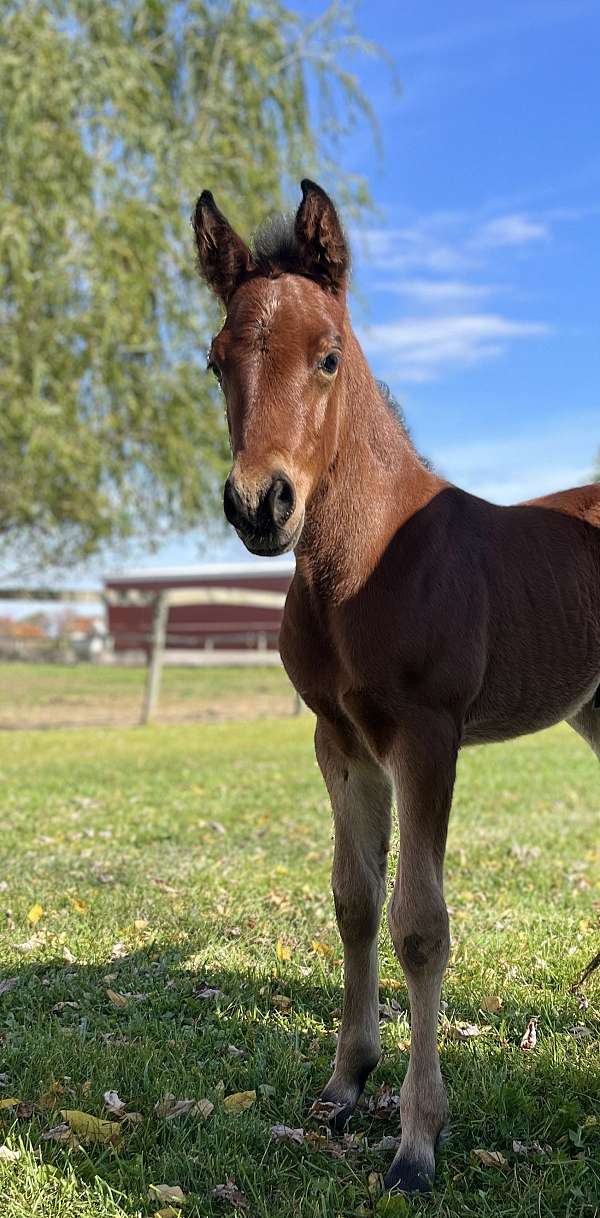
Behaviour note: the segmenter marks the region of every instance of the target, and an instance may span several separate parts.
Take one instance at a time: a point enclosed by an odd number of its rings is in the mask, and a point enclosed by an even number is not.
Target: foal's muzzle
[[[235,528],[244,544],[252,553],[268,556],[281,554],[293,548],[300,534],[303,520],[289,526],[296,507],[296,496],[293,484],[283,472],[277,472],[272,477],[270,483],[251,499],[245,489],[238,486],[232,473],[228,478],[224,488],[224,512],[227,519]]]

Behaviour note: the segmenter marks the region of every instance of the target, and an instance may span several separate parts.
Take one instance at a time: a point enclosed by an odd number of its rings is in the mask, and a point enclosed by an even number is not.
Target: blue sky
[[[600,436],[600,0],[511,0],[485,5],[479,0],[370,0],[357,6],[359,30],[388,50],[396,66],[402,89],[397,93],[382,62],[361,58],[352,65],[379,118],[384,154],[379,160],[366,126],[352,137],[342,153],[343,168],[366,175],[377,210],[359,232],[353,232],[355,294],[351,310],[376,376],[386,379],[403,405],[416,442],[446,476],[475,493],[507,503],[589,480]],[[197,535],[174,539],[154,556],[142,551],[132,557],[136,565],[159,566],[249,557],[231,533],[202,552]],[[323,11],[323,0],[289,0],[307,19]]]
[[[436,0],[372,0],[357,7],[360,31],[386,48],[396,64],[402,90],[397,93],[380,62],[357,58],[353,67],[378,116],[383,138],[383,158],[378,158],[368,129],[357,132],[343,152],[343,167],[367,177],[377,210],[360,232],[354,232],[354,319],[376,375],[386,379],[402,403],[417,444],[446,476],[468,489],[499,502],[508,502],[588,480],[600,439],[600,7],[597,0],[504,0],[502,5]],[[198,551],[195,537],[164,546],[151,563],[195,561]],[[233,537],[210,550],[210,557],[239,558],[245,553]],[[322,10],[323,4],[305,0],[295,5],[309,18]]]

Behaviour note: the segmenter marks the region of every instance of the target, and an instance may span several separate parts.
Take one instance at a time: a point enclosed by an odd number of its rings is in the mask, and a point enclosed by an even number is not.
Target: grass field
[[[111,725],[130,726],[139,722],[146,668],[136,667],[0,662],[0,729]],[[291,715],[294,704],[294,692],[282,667],[197,669],[164,667],[156,722],[208,722]]]
[[[592,1218],[600,1206],[600,974],[594,974],[579,1000],[569,988],[598,946],[600,772],[596,760],[566,727],[508,745],[471,750],[461,760],[448,852],[447,891],[454,951],[445,986],[439,1040],[452,1111],[451,1135],[439,1159],[439,1186],[429,1199],[382,1198],[379,1178],[394,1152],[377,1149],[382,1138],[398,1134],[397,1123],[363,1111],[353,1118],[349,1143],[332,1147],[306,1114],[330,1070],[341,999],[341,969],[329,887],[331,828],[325,794],[312,755],[310,717],[294,720],[139,729],[8,732],[0,736],[2,933],[0,978],[0,1182],[0,1218],[174,1218],[235,1213],[235,1204],[210,1194],[232,1178],[255,1218],[317,1218],[404,1214],[490,1218]],[[382,935],[383,1060],[366,1089],[371,1096],[385,1083],[398,1092],[407,1063],[406,995],[386,930]],[[84,1127],[72,1111],[107,1119],[103,1094],[113,1089],[136,1116]],[[277,1123],[304,1130],[303,1145],[274,1141],[270,1131]],[[539,1019],[537,1046],[527,1054],[518,1047],[529,1018]],[[236,1115],[227,1096],[246,1092],[249,1108]],[[501,1152],[500,1166],[487,1166],[473,1151]],[[186,1112],[179,1100],[211,1102]],[[479,1034],[464,1039],[463,1024],[476,1024]],[[182,1190],[171,1201],[160,1185]]]

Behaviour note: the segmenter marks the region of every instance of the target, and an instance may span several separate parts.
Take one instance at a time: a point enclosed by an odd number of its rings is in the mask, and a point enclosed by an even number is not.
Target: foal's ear
[[[192,220],[197,246],[200,270],[202,275],[212,290],[226,306],[243,277],[254,269],[255,264],[247,246],[234,230],[216,205],[210,191],[203,191],[197,202]]]
[[[303,179],[301,183],[303,198],[295,219],[295,237],[301,267],[305,272],[321,280],[324,286],[339,292],[345,287],[349,270],[350,258],[347,242],[335,208],[330,198],[320,186],[308,179]]]

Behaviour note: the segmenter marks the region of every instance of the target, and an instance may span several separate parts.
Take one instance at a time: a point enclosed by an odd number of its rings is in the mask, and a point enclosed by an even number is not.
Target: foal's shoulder
[[[535,506],[550,509],[577,518],[600,528],[600,482],[594,483],[557,492],[528,501],[521,506]]]

